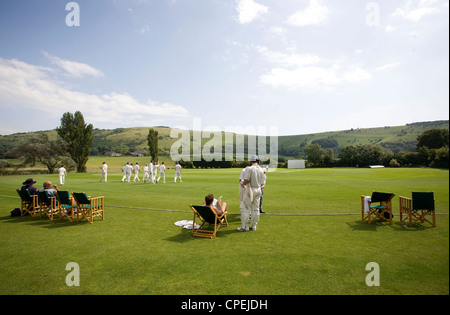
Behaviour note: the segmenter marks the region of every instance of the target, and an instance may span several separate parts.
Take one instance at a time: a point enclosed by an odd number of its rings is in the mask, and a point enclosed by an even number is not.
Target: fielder
[[[60,185],[64,185],[65,181],[65,176],[67,176],[67,172],[65,168],[64,169],[64,165],[62,165],[58,170],[60,181]]]
[[[157,170],[159,166],[156,161],[153,161],[154,163],[152,167],[151,180],[152,184],[154,184],[156,182]]]
[[[243,176],[243,181],[241,185],[245,190],[243,194],[243,203],[244,207],[241,210],[241,227],[237,228],[237,231],[249,231],[249,228],[255,231],[259,220],[260,215],[259,208],[261,192],[261,186],[264,179],[264,175],[263,171],[259,165],[259,158],[255,155],[250,158],[252,165],[245,170]],[[250,227],[247,225],[250,218]]]
[[[181,166],[177,160],[175,167],[175,173],[174,182],[175,184],[178,177],[180,179],[180,183],[182,182],[181,173]]]
[[[160,171],[159,172],[159,176],[157,180],[156,181],[157,184],[158,182],[162,176],[163,178],[163,183],[165,183],[165,166],[163,161],[159,167]]]
[[[122,169],[123,173],[123,177],[121,181],[123,182],[125,181],[130,182],[131,172],[133,168],[130,164],[131,163],[127,162]]]
[[[101,168],[101,177],[100,181],[101,183],[103,179],[106,184],[107,180],[107,174],[108,164],[107,166],[106,162],[103,162],[103,164]]]
[[[143,181],[144,183],[148,180],[150,179],[149,168],[148,163],[146,163],[144,167],[144,172]]]
[[[140,168],[137,162],[136,163],[134,167],[134,175],[135,173],[134,180],[133,179],[134,183],[136,180],[136,178],[139,182],[140,180],[138,176]]]

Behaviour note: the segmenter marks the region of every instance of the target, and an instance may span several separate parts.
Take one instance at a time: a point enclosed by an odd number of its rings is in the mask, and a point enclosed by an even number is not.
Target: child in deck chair
[[[213,194],[208,194],[205,198],[205,203],[204,201],[203,206],[208,206],[212,205],[213,208],[217,215],[221,216],[227,209],[227,204],[225,201],[223,204],[220,197],[219,200],[215,199]]]

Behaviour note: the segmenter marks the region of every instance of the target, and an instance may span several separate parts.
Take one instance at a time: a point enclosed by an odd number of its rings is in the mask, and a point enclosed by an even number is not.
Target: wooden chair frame
[[[94,217],[100,216],[103,221],[104,219],[104,196],[96,197],[92,197],[88,196],[84,193],[77,193],[73,192],[72,195],[75,200],[76,204],[77,212],[82,217],[77,220],[79,222],[85,219],[92,224]]]
[[[419,222],[423,223],[427,222],[434,227],[436,227],[435,211],[434,206],[434,197],[433,193],[423,193],[413,192],[413,198],[409,198],[402,196],[399,197],[399,201],[400,221],[405,223],[409,226],[412,226]],[[430,194],[430,196],[433,200],[427,208],[431,209],[424,209],[416,202],[414,202],[414,196],[418,194]],[[427,219],[427,216],[431,216],[431,221]],[[405,215],[405,218],[402,216]]]
[[[389,222],[392,226],[393,222],[392,203],[391,201],[395,195],[394,193],[387,193],[373,192],[369,204],[369,208],[367,213],[364,212],[364,197],[366,196],[361,195],[362,220],[366,220],[370,224],[378,219]],[[375,206],[370,205],[373,203],[380,203]],[[388,218],[385,217],[385,214],[388,214]]]
[[[71,196],[69,191],[57,191],[58,208],[59,212],[59,221],[63,220],[65,216],[70,222],[74,222],[75,218],[75,213],[78,221],[78,213],[74,200],[73,196]]]
[[[228,226],[227,216],[227,210],[220,216],[216,213],[212,206],[199,206],[190,204],[190,208],[194,211],[194,218],[193,222],[192,235],[195,236],[209,238],[211,239],[215,237],[217,232],[222,225]],[[202,223],[198,229],[195,229],[195,221],[197,217]],[[209,229],[204,229],[205,223],[209,223],[210,226],[213,227],[213,230]]]
[[[28,190],[25,191],[27,192],[23,192],[19,189],[16,189],[16,190],[18,194],[21,199],[21,207],[20,205],[21,212],[21,216],[26,216],[24,215],[28,214],[32,217],[34,217],[40,210],[38,195],[30,195]]]
[[[40,208],[40,218],[47,216],[50,220],[53,220],[53,217],[58,213],[58,209],[56,199],[56,197],[50,197],[47,192],[48,191],[38,191],[39,202]]]

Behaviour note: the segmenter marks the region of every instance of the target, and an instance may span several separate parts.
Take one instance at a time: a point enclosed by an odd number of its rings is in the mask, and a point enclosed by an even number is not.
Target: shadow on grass
[[[412,226],[407,226],[402,222],[395,222],[391,225],[387,222],[380,220],[375,221],[370,224],[366,221],[360,220],[356,220],[358,221],[347,222],[347,225],[354,231],[362,231],[375,232],[378,228],[383,227],[391,227],[394,231],[403,232],[414,232],[427,230],[434,227],[421,224],[416,224]]]
[[[192,241],[205,239],[206,240],[211,240],[208,238],[198,237],[192,236],[192,230],[187,229],[180,227],[180,233],[167,238],[165,240],[172,242],[182,243],[186,243]],[[241,233],[237,231],[236,232],[236,228],[232,226],[232,223],[239,222],[240,224],[240,215],[236,215],[227,215],[227,220],[230,226],[222,226],[217,232],[215,238],[225,238],[230,235],[236,233]],[[208,224],[204,224],[206,229],[211,229]]]
[[[35,226],[39,226],[45,228],[53,229],[54,228],[61,228],[69,226],[79,225],[90,224],[90,223],[84,220],[80,222],[77,222],[76,219],[71,223],[68,219],[64,219],[60,221],[58,217],[51,220],[47,217],[40,218],[39,215],[33,217],[29,215],[24,216],[15,216],[17,217],[8,216],[0,217],[0,222],[4,223],[13,224],[19,223],[24,224],[30,224]],[[101,221],[101,219],[94,219],[94,224],[97,221]]]

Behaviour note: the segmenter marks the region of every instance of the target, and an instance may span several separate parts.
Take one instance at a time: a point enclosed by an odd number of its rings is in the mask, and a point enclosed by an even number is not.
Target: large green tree
[[[25,157],[24,165],[28,164],[35,165],[36,161],[38,161],[45,165],[48,169],[49,173],[53,173],[59,166],[64,165],[69,170],[74,168],[75,164],[67,152],[67,144],[62,139],[50,140],[46,133],[35,137],[28,138],[23,141],[13,150],[9,153],[18,157]]]
[[[75,114],[68,112],[64,113],[61,119],[61,126],[56,129],[58,135],[68,144],[68,153],[77,165],[77,172],[86,172],[86,167],[94,137],[93,136],[93,125],[85,123],[83,115],[80,111],[76,111]]]
[[[151,128],[149,130],[148,139],[148,143],[150,155],[152,159],[156,161],[158,158],[158,131]]]
[[[422,147],[426,147],[429,149],[438,149],[445,146],[449,146],[449,130],[447,129],[432,129],[426,131],[421,135],[417,137],[417,149],[421,148]]]

